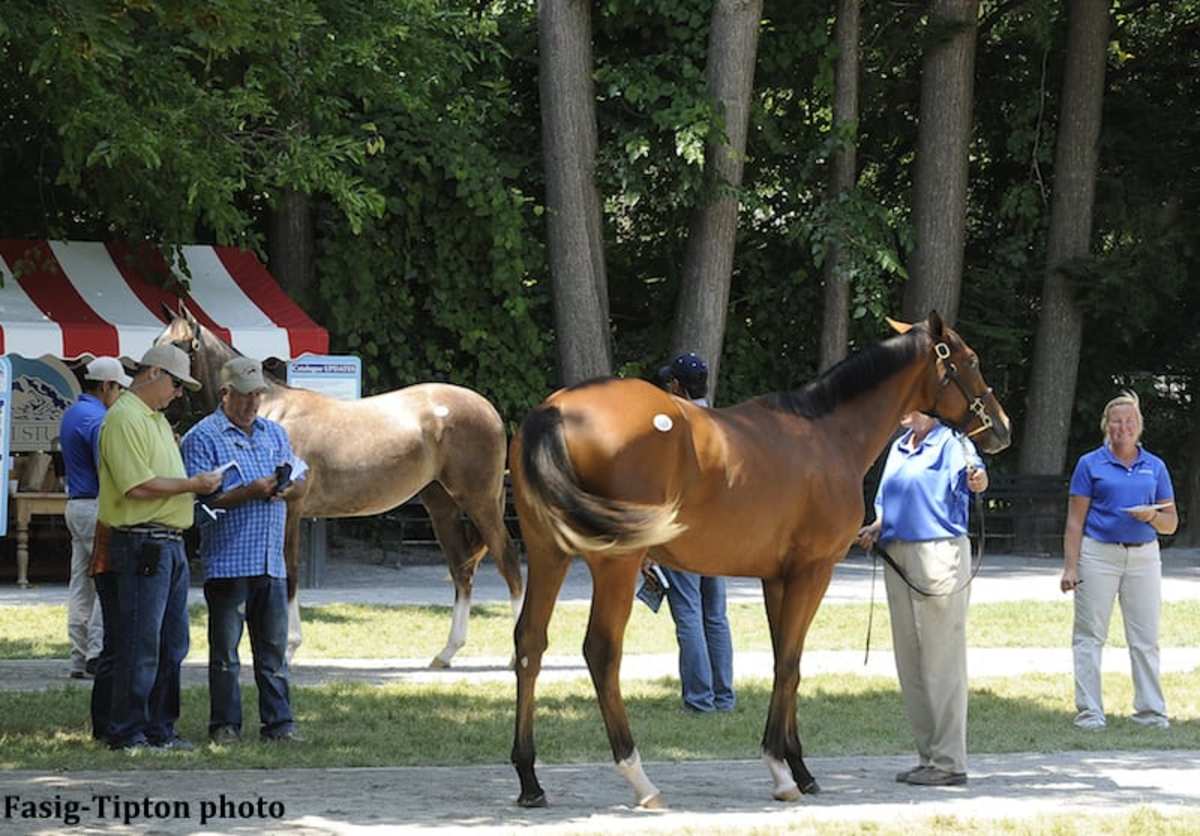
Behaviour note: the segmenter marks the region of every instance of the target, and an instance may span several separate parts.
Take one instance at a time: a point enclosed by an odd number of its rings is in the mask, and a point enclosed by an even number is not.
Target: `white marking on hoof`
[[[672,429],[673,425],[672,419],[666,414],[659,413],[654,416],[653,421],[653,425],[658,431],[666,432]]]
[[[434,415],[438,417],[444,417],[449,414],[449,410],[446,406],[442,405],[436,405],[433,409]]]
[[[780,801],[797,801],[802,795],[792,776],[790,769],[786,763],[764,753],[763,759],[771,775],[774,785],[772,794],[774,799]]]
[[[666,806],[656,786],[646,777],[641,765],[640,756],[635,747],[630,757],[615,764],[616,770],[630,785],[634,791],[637,807],[651,809],[659,809]]]

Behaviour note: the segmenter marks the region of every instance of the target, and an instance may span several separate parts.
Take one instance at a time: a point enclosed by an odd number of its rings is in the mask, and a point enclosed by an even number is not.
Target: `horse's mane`
[[[830,413],[840,404],[872,388],[911,363],[922,350],[921,340],[901,337],[894,338],[875,344],[843,360],[800,389],[766,395],[762,399],[769,408],[784,410],[811,419],[819,418]]]

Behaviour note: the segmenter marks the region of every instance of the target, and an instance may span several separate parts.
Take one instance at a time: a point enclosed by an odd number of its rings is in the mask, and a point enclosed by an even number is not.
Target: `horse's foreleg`
[[[286,508],[284,551],[287,576],[288,612],[288,632],[286,656],[289,665],[302,641],[302,633],[300,611],[298,600],[298,581],[300,546],[300,524],[302,513],[302,503],[298,500],[288,500]],[[299,483],[298,488],[301,484],[307,490],[307,484]]]
[[[630,615],[635,585],[644,554],[639,553],[621,557],[605,556],[589,560],[593,581],[592,605],[583,650],[597,695],[617,770],[630,783],[638,806],[653,809],[665,807],[665,803],[659,791],[645,774],[631,732],[620,689],[619,675],[625,629]]]
[[[763,756],[774,782],[773,796],[778,800],[795,800],[803,793],[819,793],[819,786],[804,763],[795,718],[796,694],[800,678],[800,663],[805,637],[832,575],[833,561],[806,567],[781,583],[782,594],[773,600],[771,594],[767,596],[769,616],[773,607],[778,610],[772,620],[775,649],[774,687],[762,743]]]
[[[482,554],[483,543],[474,544],[469,541],[460,516],[460,507],[441,484],[434,482],[421,491],[420,497],[429,514],[434,532],[446,558],[450,575],[455,589],[455,598],[449,635],[445,646],[430,663],[431,668],[449,668],[453,657],[466,643],[473,586],[473,579],[478,557],[473,552],[473,546]]]
[[[570,564],[570,558],[553,546],[547,535],[533,533],[533,526],[522,525],[528,558],[528,578],[523,606],[514,631],[515,669],[517,682],[515,731],[511,759],[518,774],[521,790],[517,803],[524,807],[541,807],[546,805],[545,795],[537,779],[534,766],[536,756],[533,733],[536,680],[540,672],[543,655],[548,644],[547,628],[560,589]]]

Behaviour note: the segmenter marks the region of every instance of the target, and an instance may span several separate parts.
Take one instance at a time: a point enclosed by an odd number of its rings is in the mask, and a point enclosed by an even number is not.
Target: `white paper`
[[[292,468],[290,477],[291,481],[299,481],[304,478],[308,470],[308,464],[294,453],[290,461]]]
[[[1173,500],[1159,503],[1139,505],[1126,507],[1119,509],[1125,512],[1136,512],[1154,510],[1162,510],[1173,505]]]

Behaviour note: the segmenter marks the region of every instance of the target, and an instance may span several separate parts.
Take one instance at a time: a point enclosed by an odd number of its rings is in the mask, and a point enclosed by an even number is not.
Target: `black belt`
[[[127,534],[146,536],[157,539],[182,540],[182,530],[152,523],[115,528],[116,531]]]
[[[1145,541],[1143,542],[1124,542],[1117,543],[1115,544],[1126,548],[1136,548],[1146,546],[1156,541]]]
[[[88,496],[70,496],[68,500],[94,500],[98,498],[96,495],[92,495]]]

